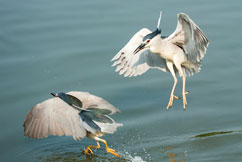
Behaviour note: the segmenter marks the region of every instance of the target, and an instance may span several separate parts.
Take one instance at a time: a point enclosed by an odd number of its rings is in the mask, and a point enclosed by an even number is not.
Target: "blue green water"
[[[240,161],[242,157],[242,132],[242,99],[242,63],[242,44],[242,13],[240,0],[229,1],[201,0],[196,1],[192,0],[182,1],[178,0],[164,1],[100,1],[96,0],[90,1],[24,0],[20,1],[14,0],[1,0],[0,5],[0,121],[1,126],[0,141],[0,161],[104,161],[168,161]],[[154,31],[160,10],[164,11],[161,22],[163,35],[169,35],[174,31],[177,21],[177,13],[183,12],[189,15],[208,37],[210,44],[206,55],[202,63],[203,65],[201,72],[187,79],[187,90],[191,90],[187,97],[188,103],[187,111],[183,111],[181,100],[175,100],[173,106],[169,111],[165,110],[168,102],[173,80],[171,75],[158,70],[151,70],[141,76],[133,78],[125,78],[114,71],[110,60],[128,41],[132,35],[145,26]],[[23,136],[23,123],[26,114],[32,106],[50,97],[50,92],[67,92],[73,90],[86,91],[104,98],[122,111],[114,116],[115,121],[125,124],[113,135],[104,136],[110,146],[123,155],[121,159],[105,153],[104,147],[94,152],[95,156],[87,157],[80,152],[90,144],[96,143],[88,138],[76,143],[71,137],[50,137],[46,139],[34,140]],[[175,93],[180,95],[182,86],[180,79]]]

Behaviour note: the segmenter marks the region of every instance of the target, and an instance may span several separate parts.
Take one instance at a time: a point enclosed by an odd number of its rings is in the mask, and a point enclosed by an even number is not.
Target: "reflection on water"
[[[84,152],[84,150],[83,149],[80,153],[74,152],[55,153],[48,156],[38,157],[38,160],[40,160],[44,162],[52,162],[63,161],[67,161],[86,162],[95,162],[99,161],[99,162],[103,161],[107,161],[114,162],[112,161],[119,162],[144,162],[144,161],[141,157],[137,156],[133,156],[127,152],[125,154],[119,153],[122,156],[120,157],[114,157],[116,156],[109,157],[108,158],[107,153],[103,153],[103,155],[97,154],[90,155],[86,155]],[[46,154],[48,154],[47,152]]]
[[[39,161],[88,161],[123,161],[184,161],[241,161],[242,157],[241,131],[232,131],[241,129],[242,121],[241,96],[242,88],[241,83],[242,77],[241,73],[242,65],[241,27],[242,23],[241,18],[242,12],[241,8],[242,0],[231,1],[223,0],[219,3],[215,0],[179,1],[181,0],[167,1],[156,0],[152,3],[148,1],[131,1],[127,2],[110,0],[104,1],[96,0],[90,1],[24,0],[1,1],[0,10],[1,39],[0,48],[0,74],[1,81],[0,88],[2,93],[0,94],[1,114],[0,123],[3,129],[0,134],[0,161],[22,161],[26,162]],[[167,106],[169,90],[173,83],[170,74],[154,70],[149,71],[144,75],[134,78],[127,78],[117,75],[111,65],[110,59],[119,51],[132,35],[144,26],[153,31],[157,21],[157,14],[163,9],[162,26],[164,35],[172,34],[176,25],[178,12],[183,12],[189,15],[203,30],[210,40],[210,45],[203,63],[201,72],[188,79],[188,89],[192,89],[192,95],[188,95],[189,107],[184,113],[181,102],[175,102],[172,109],[166,112],[164,106],[161,110],[161,105]],[[33,105],[46,98],[51,91],[62,91],[66,92],[72,90],[88,91],[106,99],[121,110],[120,114],[115,115],[115,120],[125,125],[112,136],[104,136],[116,151],[123,153],[123,160],[104,153],[106,149],[101,149],[95,152],[95,156],[87,157],[81,153],[80,148],[84,150],[92,141],[84,139],[78,144],[69,137],[53,137],[43,140],[32,140],[24,137],[22,125],[26,114]],[[178,84],[178,95],[182,84]]]
[[[84,150],[81,150],[79,154],[79,152],[69,152],[59,153],[55,152],[55,153],[46,150],[45,152],[44,150],[44,156],[36,157],[38,158],[35,160],[39,160],[45,162],[51,162],[66,161],[87,162],[108,161],[113,162],[111,161],[120,162],[137,162],[154,161],[151,159],[147,160],[143,160],[140,156],[134,155],[133,156],[129,153],[128,152],[122,153],[118,153],[122,156],[119,158],[114,156],[110,157],[107,157],[107,153],[105,151],[101,156],[100,154],[86,155],[84,152]],[[184,162],[184,160],[185,152],[181,154],[176,154],[172,152],[172,147],[170,146],[166,146],[165,149],[165,154],[164,159],[168,159],[171,162]]]
[[[168,157],[170,161],[171,162],[179,162],[177,161],[181,162],[185,162],[184,161],[185,152],[178,156],[178,155],[172,152],[172,147],[169,145],[165,147],[166,151],[167,151]]]
[[[44,139],[41,141],[47,141],[47,143],[44,143],[39,140],[35,140],[36,142],[36,147],[35,147],[31,149],[27,149],[32,146],[28,146],[21,154],[18,155],[18,161],[25,161],[27,156],[28,159],[32,159],[31,161],[55,162],[63,161],[67,162],[71,161],[82,162],[86,161],[89,162],[106,161],[129,162],[141,162],[145,161],[140,156],[136,155],[123,151],[117,151],[117,153],[121,155],[121,157],[117,157],[106,152],[105,148],[103,146],[99,149],[93,149],[91,150],[95,153],[91,155],[86,155],[84,152],[86,148],[86,146],[90,144],[90,140],[86,139],[85,139],[81,142],[74,141],[70,141],[70,138],[66,137],[59,137],[62,138],[62,143],[55,143],[60,138],[51,137],[53,138]]]
[[[103,154],[103,156],[97,155],[98,154],[91,155],[87,155],[83,153],[69,152],[65,152],[63,153],[59,153],[48,155],[50,156],[39,157],[39,160],[46,162],[50,162],[65,161],[69,161],[84,162],[88,162],[105,161],[113,161],[122,162],[126,161],[126,160],[122,158],[112,157],[114,158],[109,158],[105,155],[107,154]]]
[[[176,160],[175,161],[176,155],[177,154],[172,153],[168,153],[168,154],[170,158],[170,162],[175,162]],[[181,160],[180,161],[180,162],[184,162],[184,155]]]

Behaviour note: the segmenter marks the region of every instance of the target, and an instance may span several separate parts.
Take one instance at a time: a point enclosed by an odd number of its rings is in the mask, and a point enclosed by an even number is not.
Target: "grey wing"
[[[134,50],[142,43],[143,39],[147,34],[151,33],[151,31],[145,28],[143,28],[135,34],[125,46],[115,55],[111,61],[115,61],[114,62],[112,66],[117,66],[116,68],[116,72],[120,71],[119,72],[120,75],[124,75],[125,77],[130,76],[128,77],[140,75],[147,71],[150,68],[157,68],[163,71],[167,71],[167,69],[166,64],[164,59],[152,53],[148,49],[144,49],[135,54],[134,55]]]
[[[133,76],[140,75],[142,74],[147,71],[147,70],[151,68],[155,68],[161,70],[165,72],[169,72],[169,70],[166,63],[166,60],[159,56],[150,52],[150,50],[147,50],[140,54],[138,61],[133,65],[133,67],[135,72],[130,75]]]
[[[179,13],[178,16],[178,20],[176,30],[167,38],[166,39],[174,44],[179,46],[183,48],[188,60],[194,62],[200,62],[203,58],[206,52],[209,42],[209,41],[205,35],[201,30],[189,17],[189,16],[183,13]]]
[[[82,122],[85,129],[93,133],[94,134],[100,130],[94,125],[96,124],[101,130],[101,132],[108,133],[113,133],[118,129],[116,128],[123,125],[118,123],[116,123],[111,117],[107,116],[112,114],[120,112],[119,110],[107,101],[100,97],[91,94],[87,92],[75,91],[71,91],[66,94],[72,95],[79,99],[82,103],[83,108],[87,110],[91,110],[92,112],[86,111],[88,112],[82,111],[82,115],[84,115],[82,119]],[[95,123],[92,123],[92,121],[85,120],[85,118],[87,119],[87,118],[91,119]]]
[[[120,110],[115,107],[107,101],[102,98],[91,94],[87,92],[75,91],[71,91],[66,94],[68,94],[72,95],[79,99],[82,103],[83,108],[86,109],[91,107],[92,108],[104,108],[111,111],[110,115],[111,114],[112,114],[120,112]]]
[[[94,119],[94,122],[100,127],[102,132],[112,134],[116,131],[118,127],[122,126],[124,125],[120,123],[116,123],[110,116],[102,114],[97,115],[96,113],[96,119]]]
[[[64,135],[68,136],[72,135],[75,140],[79,140],[86,136],[86,131],[84,128],[82,121],[80,120],[79,111],[78,111],[58,98],[53,98],[45,101],[34,106],[28,113],[24,122],[24,135],[33,138],[45,138],[49,136],[49,135],[60,136]]]
[[[87,111],[85,111],[85,110],[80,113],[80,115],[84,122],[85,122],[93,129],[90,129],[93,133],[101,131],[102,132],[112,134],[116,131],[119,126],[123,126],[121,125],[123,124],[117,123],[110,117],[107,115],[111,113],[111,111],[104,108],[103,109],[99,108],[87,108]],[[98,126],[98,130],[97,128]]]

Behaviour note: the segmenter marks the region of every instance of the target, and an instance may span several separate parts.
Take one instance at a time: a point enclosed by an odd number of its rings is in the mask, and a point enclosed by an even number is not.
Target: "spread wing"
[[[70,136],[72,135],[75,140],[79,140],[86,136],[86,131],[84,128],[82,121],[80,119],[79,115],[79,111],[73,108],[69,105],[58,98],[52,98],[45,101],[34,106],[28,113],[24,122],[24,135],[33,138],[45,138],[49,136],[50,135],[61,136],[63,135]]]
[[[34,106],[28,113],[24,122],[24,135],[33,138],[45,138],[51,135],[60,136],[64,135],[69,136],[73,136],[74,140],[79,140],[85,137],[88,130],[89,131],[95,133],[100,130],[108,133],[112,133],[116,131],[117,127],[123,125],[114,122],[111,118],[107,116],[115,113],[119,112],[119,110],[101,97],[95,96],[87,92],[72,91],[67,93],[67,97],[69,97],[70,102],[78,107],[82,107],[84,109],[88,109],[93,112],[91,117],[89,112],[85,114],[83,118],[79,115],[81,108],[79,111],[61,99],[56,97],[44,101]],[[93,122],[95,120],[101,124]],[[105,109],[101,108],[105,106]]]
[[[183,13],[179,13],[178,16],[178,20],[176,29],[166,40],[170,41],[170,42],[183,48],[188,60],[194,62],[200,62],[204,56],[206,52],[209,42],[209,41],[205,35],[201,30],[187,15]]]
[[[151,31],[146,28],[143,28],[135,34],[125,46],[115,55],[111,61],[115,61],[114,62],[112,66],[117,66],[116,68],[116,72],[120,71],[119,72],[120,75],[124,75],[125,77],[130,76],[128,77],[140,75],[147,71],[150,68],[157,68],[163,71],[168,71],[168,69],[166,65],[166,61],[164,59],[157,55],[152,53],[149,49],[144,49],[135,54],[134,53],[135,49],[142,43],[143,39],[147,34],[151,33]]]

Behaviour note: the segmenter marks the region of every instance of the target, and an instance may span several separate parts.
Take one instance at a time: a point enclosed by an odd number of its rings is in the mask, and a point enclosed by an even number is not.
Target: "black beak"
[[[51,93],[52,96],[57,97],[58,97],[58,94],[56,93]]]
[[[146,44],[144,43],[142,43],[135,49],[134,54],[138,53],[140,50],[144,49],[144,48]]]

